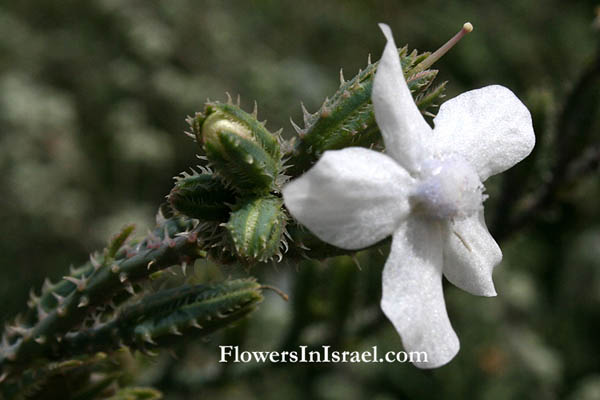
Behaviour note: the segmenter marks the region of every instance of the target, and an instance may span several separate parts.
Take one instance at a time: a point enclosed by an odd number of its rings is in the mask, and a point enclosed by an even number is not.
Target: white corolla
[[[383,270],[381,307],[400,335],[406,351],[427,352],[427,361],[414,363],[420,368],[433,368],[446,364],[457,354],[460,344],[447,315],[442,288],[442,274],[455,285],[475,295],[496,296],[491,270],[502,260],[501,250],[487,230],[483,214],[484,188],[482,183],[489,177],[506,170],[525,158],[532,150],[535,140],[530,113],[523,103],[507,88],[495,85],[464,93],[444,103],[434,121],[434,130],[427,124],[416,106],[405,81],[390,28],[381,24],[387,43],[375,76],[372,97],[376,120],[385,142],[386,154],[358,147],[326,152],[310,170],[284,187],[283,194],[286,206],[293,216],[323,241],[345,249],[361,249],[392,235],[391,251]]]

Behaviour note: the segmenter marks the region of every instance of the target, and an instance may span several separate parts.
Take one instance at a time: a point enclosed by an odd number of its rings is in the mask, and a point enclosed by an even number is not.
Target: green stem
[[[153,273],[179,263],[205,256],[205,252],[201,251],[198,244],[199,227],[187,232],[192,222],[182,223],[180,236],[174,236],[174,226],[167,226],[169,219],[160,228],[172,234],[162,238],[153,233],[141,242],[138,249],[120,259],[115,260],[109,265],[105,262],[95,267],[86,265],[58,285],[49,287],[38,303],[34,305],[39,317],[37,322],[31,326],[8,327],[4,337],[11,337],[0,346],[0,371],[13,373],[23,370],[33,361],[39,358],[61,359],[59,342],[67,332],[80,327],[90,312],[107,303],[117,295],[133,290],[133,284],[147,277]],[[59,294],[60,300],[49,300]],[[44,309],[49,304],[53,305],[51,309]],[[18,330],[18,335],[11,334]],[[68,292],[65,296],[60,293]]]

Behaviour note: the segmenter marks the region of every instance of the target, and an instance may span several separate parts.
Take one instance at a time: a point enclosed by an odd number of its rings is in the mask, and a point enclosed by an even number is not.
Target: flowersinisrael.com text
[[[370,350],[362,351],[339,351],[330,349],[331,346],[322,346],[318,349],[309,349],[308,346],[299,346],[298,350],[284,351],[250,351],[240,350],[238,346],[226,345],[220,345],[220,363],[244,363],[257,362],[262,363],[266,362],[277,363],[385,363],[428,362],[428,357],[426,352],[418,352],[390,351],[379,354],[377,346],[373,346]]]

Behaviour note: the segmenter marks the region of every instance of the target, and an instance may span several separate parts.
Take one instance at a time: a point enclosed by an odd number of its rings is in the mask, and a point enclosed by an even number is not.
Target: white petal
[[[535,145],[535,137],[530,113],[526,107],[513,92],[503,86],[494,85],[466,92],[442,104],[438,114],[434,119],[435,127],[431,142],[438,153],[456,153],[462,156],[474,166],[483,182],[490,176],[505,171],[529,155]]]
[[[283,190],[285,204],[292,215],[321,239],[336,246],[347,249],[357,249],[366,247],[379,241],[391,234],[408,213],[409,208],[407,195],[414,185],[414,181],[403,168],[388,156],[368,149],[353,147],[335,151],[327,151],[312,168],[299,178],[286,185]]]
[[[420,162],[424,157],[424,136],[430,135],[431,129],[422,116],[415,103],[406,83],[401,66],[397,48],[394,41],[390,27],[384,24],[378,24],[388,40],[377,69],[373,83],[372,98],[376,120],[384,139],[387,153],[410,172],[417,172]]]
[[[460,346],[459,341],[451,325],[447,313],[442,288],[442,272],[441,229],[439,223],[433,220],[411,217],[394,233],[391,252],[383,270],[381,306],[386,316],[390,319],[401,336],[404,347],[407,352],[426,352],[428,362],[414,362],[419,368],[436,368],[449,362],[457,353]]]
[[[483,211],[477,214],[462,220],[446,222],[444,241],[444,263],[443,272],[448,280],[460,288],[473,294],[483,296],[495,296],[496,294],[492,278],[492,270],[502,259],[502,253],[499,247],[487,229],[484,218]]]

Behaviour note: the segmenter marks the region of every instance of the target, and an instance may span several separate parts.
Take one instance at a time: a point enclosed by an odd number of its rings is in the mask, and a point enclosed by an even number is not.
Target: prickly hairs
[[[156,290],[151,283],[164,283],[165,270],[178,275],[199,259],[210,257],[217,263],[238,261],[245,266],[273,260],[306,258],[319,259],[352,252],[326,244],[291,218],[283,204],[281,193],[283,183],[309,169],[325,151],[354,146],[380,146],[380,132],[375,122],[371,93],[377,64],[369,60],[367,67],[348,81],[340,73],[340,87],[313,115],[304,110],[304,128],[291,123],[298,135],[287,143],[278,132],[272,133],[257,118],[257,111],[248,114],[230,100],[226,103],[208,102],[203,111],[188,119],[193,137],[200,146],[200,156],[206,163],[178,176],[165,204],[159,213],[156,227],[141,238],[133,238],[133,226],[128,226],[111,240],[107,248],[94,254],[80,267],[74,268],[58,282],[46,281],[40,292],[32,291],[28,304],[29,310],[6,327],[0,347],[0,398],[12,399],[44,389],[57,373],[77,380],[83,393],[92,393],[91,377],[103,359],[113,360],[110,353],[124,346],[146,352],[168,344],[189,333],[199,335],[221,329],[249,314],[262,299],[261,290],[266,288],[249,279],[206,285],[183,285],[169,290]],[[410,52],[405,47],[398,51],[410,91],[422,113],[431,116],[433,108],[443,95],[444,85],[432,86],[438,71],[429,69],[435,54]],[[157,393],[147,388],[120,388],[116,393],[125,396],[135,393],[153,398]]]
[[[210,164],[227,185],[242,193],[249,193],[260,194],[278,190],[278,176],[282,169],[282,165],[279,132],[273,134],[266,129],[265,123],[257,120],[257,107],[251,115],[242,110],[239,106],[231,103],[208,102],[203,113],[198,113],[188,121],[197,140],[205,154]]]

